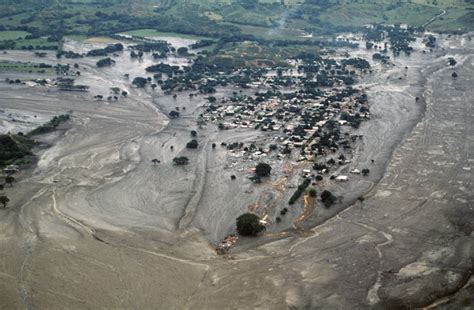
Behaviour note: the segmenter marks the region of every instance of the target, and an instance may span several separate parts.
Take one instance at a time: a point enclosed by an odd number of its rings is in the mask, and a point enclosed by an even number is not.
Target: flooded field
[[[96,68],[97,58],[61,59],[62,63],[79,64],[77,83],[91,86],[89,93],[62,92],[54,88],[0,83],[0,132],[28,131],[61,113],[71,113],[71,128],[61,134],[43,137],[52,147],[38,151],[39,160],[36,169],[21,172],[14,187],[8,189],[10,208],[0,211],[0,250],[4,253],[0,275],[0,308],[59,308],[66,299],[71,308],[84,307],[190,309],[223,308],[274,309],[299,308],[360,308],[395,305],[413,307],[426,306],[460,290],[459,296],[473,290],[468,278],[472,275],[473,236],[462,232],[466,225],[472,229],[473,204],[472,185],[472,109],[474,65],[474,44],[463,37],[445,36],[438,39],[441,48],[422,54],[421,41],[412,56],[395,58],[391,67],[373,64],[373,73],[365,75],[355,87],[367,89],[372,117],[354,133],[362,136],[350,164],[337,172],[351,175],[348,183],[325,182],[321,187],[330,187],[339,196],[341,203],[331,210],[308,198],[290,208],[288,216],[276,226],[275,219],[282,205],[286,205],[303,171],[312,164],[290,160],[275,163],[271,180],[257,185],[247,178],[253,164],[234,160],[221,142],[270,142],[273,136],[247,128],[220,131],[215,124],[198,124],[197,120],[207,102],[203,95],[190,97],[186,90],[174,98],[161,92],[131,87],[131,81],[138,76],[148,77],[144,69],[157,62],[149,54],[138,61],[124,52],[117,53],[115,66]],[[214,250],[216,244],[235,229],[235,218],[248,210],[267,216],[270,224],[262,238],[242,240],[230,257],[217,256]],[[57,64],[54,53],[40,59],[25,51],[11,51],[0,56],[1,61],[17,60]],[[66,49],[82,53],[101,44],[85,43],[66,41]],[[97,100],[93,96],[112,96],[112,87],[129,93],[115,101]],[[197,130],[200,146],[195,150],[185,149],[192,130]],[[171,164],[175,156],[189,156],[190,164],[182,167]],[[366,178],[348,172],[370,166],[371,174]],[[228,97],[236,89],[228,88],[217,89],[216,98]],[[190,61],[183,57],[168,57],[167,63],[181,65]],[[24,74],[0,73],[0,80],[32,76]],[[363,48],[353,51],[354,56],[370,59],[371,55]],[[167,114],[180,107],[180,119],[169,119]],[[455,57],[458,63],[453,69],[447,65],[448,57]],[[159,166],[151,164],[154,158],[161,160]],[[451,78],[452,71],[457,71],[458,78]],[[184,45],[192,43],[174,38]],[[409,290],[410,296],[399,296]]]

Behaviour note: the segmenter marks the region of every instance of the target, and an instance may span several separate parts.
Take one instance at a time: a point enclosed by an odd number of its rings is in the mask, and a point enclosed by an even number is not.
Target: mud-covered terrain
[[[371,177],[351,176],[350,182],[331,187],[342,199],[335,209],[327,210],[315,199],[307,197],[290,208],[288,217],[278,227],[273,221],[281,205],[286,204],[305,164],[288,161],[260,185],[247,179],[249,165],[232,165],[226,148],[211,149],[211,143],[269,140],[261,132],[245,129],[219,131],[213,123],[199,128],[196,119],[205,100],[202,96],[189,97],[185,91],[175,99],[160,92],[143,91],[129,86],[133,77],[141,75],[152,59],[130,60],[128,55],[119,55],[115,67],[97,69],[94,58],[75,59],[82,71],[77,83],[91,85],[90,93],[61,92],[56,89],[0,83],[2,132],[31,129],[58,113],[71,113],[71,128],[63,133],[39,138],[51,141],[51,148],[38,151],[39,161],[34,171],[20,173],[17,184],[5,190],[11,201],[7,209],[0,209],[0,308],[74,308],[245,309],[411,307],[434,305],[469,306],[472,291],[474,198],[472,193],[473,127],[474,44],[464,37],[438,38],[439,48],[425,54],[419,49],[409,57],[395,58],[393,67],[375,66],[374,73],[363,77],[358,86],[368,90],[372,119],[362,124],[357,133],[364,136],[347,170],[371,166]],[[266,234],[256,239],[244,239],[228,257],[216,256],[214,245],[235,229],[235,218],[250,209],[255,212],[268,215],[271,222]],[[127,90],[129,95],[116,101],[96,101],[93,96],[99,94],[107,96],[112,86]],[[0,56],[1,60],[37,60],[28,52],[11,52]],[[192,129],[197,130],[200,143],[198,150],[185,149]],[[172,165],[172,159],[179,155],[189,156],[190,164],[183,167]],[[182,117],[170,120],[166,115],[178,105]],[[233,89],[219,89],[216,97],[228,96]],[[23,121],[19,127],[10,121],[8,113]],[[457,63],[453,69],[447,63],[449,57],[456,57]],[[50,55],[41,62],[58,63],[56,58]],[[156,157],[162,162],[154,167],[150,161]],[[354,53],[369,58],[363,48]],[[171,58],[170,62],[179,63],[187,59]],[[69,49],[82,49],[70,41]],[[454,69],[458,78],[450,77]]]

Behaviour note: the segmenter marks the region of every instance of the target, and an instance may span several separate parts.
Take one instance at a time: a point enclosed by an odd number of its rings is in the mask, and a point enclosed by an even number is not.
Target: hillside
[[[469,31],[474,29],[473,17],[474,3],[460,0],[440,1],[433,0],[393,1],[356,1],[336,0],[332,1],[314,0],[183,0],[160,0],[119,1],[115,0],[35,1],[13,1],[9,0],[0,5],[0,48],[38,48],[55,49],[63,36],[69,35],[102,36],[110,36],[119,32],[147,28],[180,33],[218,37],[239,34],[250,34],[257,37],[283,40],[298,37],[304,33],[316,35],[332,35],[371,23],[383,23],[387,24],[404,23],[416,26],[422,26],[433,17],[445,11],[447,12],[428,26],[435,31]],[[23,31],[25,35],[11,39],[11,31]]]

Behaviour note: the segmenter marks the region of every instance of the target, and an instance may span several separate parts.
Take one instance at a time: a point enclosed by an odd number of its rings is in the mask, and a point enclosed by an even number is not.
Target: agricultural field
[[[79,35],[87,37],[110,36],[117,33],[125,33],[140,36],[162,36],[190,35],[194,39],[202,37],[218,37],[241,34],[278,40],[298,39],[302,33],[312,33],[316,35],[332,35],[338,32],[372,23],[394,24],[398,23],[420,26],[425,25],[432,17],[444,13],[426,27],[437,31],[465,31],[474,30],[473,4],[459,0],[435,1],[431,0],[395,1],[357,1],[337,0],[328,2],[295,0],[278,1],[274,0],[249,1],[245,0],[200,0],[122,1],[112,0],[102,1],[77,0],[73,1],[44,1],[40,2],[24,1],[19,5],[11,6],[11,1],[0,5],[0,46],[9,48],[13,45],[4,43],[10,40],[16,41],[14,49],[41,48],[55,49],[63,36]],[[28,35],[28,40],[24,39]]]

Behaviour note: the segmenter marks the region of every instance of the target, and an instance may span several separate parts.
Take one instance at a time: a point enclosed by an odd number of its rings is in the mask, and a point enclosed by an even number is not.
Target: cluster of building
[[[318,98],[308,99],[300,99],[296,96],[287,96],[291,98],[275,94],[263,100],[258,96],[242,96],[237,100],[230,98],[223,99],[221,103],[213,103],[206,106],[206,112],[201,116],[205,121],[217,123],[222,130],[241,128],[249,128],[267,132],[272,142],[264,147],[245,146],[241,143],[225,145],[235,154],[252,159],[264,157],[271,153],[281,159],[291,153],[293,149],[298,149],[300,154],[297,160],[314,160],[316,155],[323,155],[334,152],[338,149],[350,149],[351,144],[359,137],[349,134],[351,127],[358,126],[359,122],[370,118],[370,114],[365,97],[360,91],[355,91],[340,97],[340,101],[328,102],[328,98],[333,98],[340,94],[340,90],[330,89]]]

